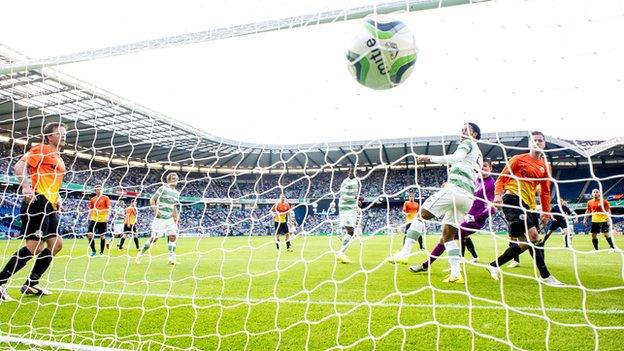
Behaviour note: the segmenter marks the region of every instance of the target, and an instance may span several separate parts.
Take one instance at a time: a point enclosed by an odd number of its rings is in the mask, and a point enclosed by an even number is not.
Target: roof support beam
[[[483,157],[484,159],[488,157],[488,155],[492,152],[495,147],[495,145],[491,145],[490,147]]]
[[[391,159],[390,161],[389,155],[387,151],[387,149],[384,144],[380,145],[382,146],[383,153],[385,158],[386,158],[386,162],[387,164],[391,164]],[[383,164],[383,159],[382,162]]]
[[[334,160],[333,161],[329,155],[329,150],[323,151],[322,149],[318,148],[318,151],[322,153],[323,155],[324,153],[324,158],[325,158],[331,162],[329,163],[335,164],[333,163],[337,163]]]
[[[185,156],[184,159],[189,158],[191,157],[191,154],[189,150],[177,150],[179,151],[174,151],[169,155],[169,159],[172,160],[174,161],[172,162],[179,162],[183,160],[183,159],[180,159],[180,157]]]
[[[364,149],[364,146],[361,146],[360,151],[364,156],[369,166],[370,165],[372,168],[373,164],[370,158],[366,152],[366,149]]]
[[[342,147],[338,147],[338,148],[343,154],[343,156],[346,156],[349,161],[351,164],[351,165],[355,167],[356,165],[355,161],[354,161],[348,153],[344,151]]]
[[[527,137],[523,137],[515,144],[513,149],[510,149],[510,150],[507,154],[511,156],[513,156],[516,154],[520,153],[520,151],[517,151],[515,148],[519,147],[524,141],[526,138]],[[508,160],[508,158],[506,158],[505,161],[506,163]]]
[[[298,164],[301,168],[302,169],[306,168],[305,167],[303,163],[297,158],[298,154],[298,152],[296,153],[291,150],[289,150],[289,152],[292,156],[292,157]]]
[[[76,139],[81,140],[89,139],[91,138],[95,139],[100,135],[104,133],[101,131],[98,132],[97,128],[93,127],[89,127],[84,129],[76,130]]]
[[[121,144],[122,147],[125,143],[129,143],[129,141],[125,141],[107,140],[103,140],[105,141],[94,142],[92,145],[93,148],[108,148],[106,147],[113,148],[117,148],[120,146],[114,146]],[[100,139],[95,139],[98,140]]]
[[[258,162],[261,157],[263,153],[264,152],[259,152],[258,151],[257,156],[251,164],[251,167],[252,169],[256,167],[257,165],[258,167]]]
[[[127,154],[128,157],[144,158],[145,157],[145,153],[153,147],[153,144],[149,144],[145,143],[135,144],[131,143],[127,145],[125,145],[115,150],[117,151],[115,152]],[[141,156],[137,156],[137,154],[141,154]]]
[[[238,164],[243,167],[245,167],[244,163],[246,159],[252,155],[251,149],[250,151],[246,152],[245,152],[243,157],[239,162]]]
[[[453,142],[455,141],[451,140],[448,145],[446,149],[445,153],[447,156],[450,152],[451,146],[455,143]]]
[[[241,153],[234,153],[224,161],[219,163],[221,166],[225,166],[236,157],[241,155],[239,154]]]
[[[169,154],[171,149],[167,148],[163,148],[160,150],[156,151],[152,151],[148,152],[145,156],[158,161],[162,161],[161,157],[167,155],[167,160],[169,160],[168,157],[169,157],[168,154]],[[161,148],[157,147],[155,148],[159,149]]]
[[[312,157],[306,154],[305,155],[306,159],[311,162],[318,168],[322,168],[322,166],[315,161]]]
[[[409,154],[408,150],[407,143],[404,143],[404,155],[408,155]],[[408,168],[410,163],[409,161],[409,157],[405,157],[405,162],[406,168]]]

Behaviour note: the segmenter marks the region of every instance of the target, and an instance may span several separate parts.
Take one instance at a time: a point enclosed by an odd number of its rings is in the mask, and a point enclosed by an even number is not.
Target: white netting
[[[401,248],[406,219],[401,209],[410,189],[420,203],[440,189],[449,176],[446,167],[416,164],[417,154],[445,155],[453,153],[460,143],[457,137],[426,137],[360,142],[325,143],[290,146],[252,144],[219,138],[170,119],[60,73],[46,70],[13,71],[0,76],[0,191],[0,231],[7,240],[0,241],[3,268],[24,243],[19,232],[26,218],[20,214],[23,199],[14,168],[31,143],[39,143],[44,124],[61,120],[67,124],[68,141],[62,156],[66,169],[61,195],[64,207],[59,228],[65,245],[40,282],[53,296],[22,296],[19,290],[32,268],[34,259],[8,281],[8,294],[18,302],[0,301],[0,348],[35,349],[138,349],[142,350],[271,349],[617,349],[624,329],[624,304],[621,299],[624,268],[622,252],[609,254],[605,239],[599,237],[601,251],[594,252],[590,237],[574,235],[571,249],[554,236],[545,247],[548,268],[566,287],[544,285],[528,254],[522,255],[520,268],[505,269],[501,282],[493,281],[483,267],[508,248],[507,226],[500,212],[488,219],[482,233],[473,237],[480,261],[462,264],[466,284],[445,285],[445,255],[424,274],[411,274],[404,266],[386,264],[386,258]],[[624,189],[621,138],[598,142],[567,140],[568,129],[585,128],[583,123],[565,123],[556,134],[549,132],[547,154],[552,164],[553,203],[566,198],[575,214],[567,219],[582,218],[589,193],[596,187],[612,206],[610,233],[622,232],[621,211]],[[119,199],[137,198],[139,249],[147,242],[154,217],[148,202],[171,171],[180,175],[180,235],[175,252],[179,265],[168,265],[167,238],[158,239],[138,264],[133,236],[126,237],[123,250],[116,250],[117,237],[100,257],[98,239],[95,258],[88,255],[88,202],[98,184],[112,200],[112,213]],[[606,83],[611,91],[621,91],[621,71],[614,67],[613,78],[584,72],[574,79],[558,81],[563,72],[539,85],[515,91],[513,83],[494,76],[459,84],[464,93],[471,84],[491,86],[492,99],[517,93],[529,101],[566,101]],[[354,240],[345,252],[353,262],[348,265],[335,260],[343,239],[336,210],[341,184],[351,166],[356,165],[363,205]],[[492,131],[493,119],[483,118],[484,138],[478,143],[483,155],[492,158],[496,175],[512,156],[527,151],[529,132],[506,132],[506,125]],[[612,12],[577,16],[593,23],[580,25],[569,18],[525,30],[533,36],[541,31],[553,37],[567,29],[591,28],[593,34],[622,26],[622,3],[608,2]],[[289,201],[296,224],[290,253],[283,243],[275,248],[272,207],[282,193]],[[621,56],[621,49],[603,37],[604,51],[586,52],[580,47],[564,51],[572,56],[560,58],[569,67],[586,68],[600,61],[609,66]],[[529,52],[516,49],[484,60],[501,67],[530,60],[539,49],[538,70],[553,66],[558,48],[542,47]],[[424,249],[431,250],[439,240],[440,220],[428,221]],[[31,60],[3,47],[0,59],[4,67]],[[164,47],[193,42],[194,35],[161,40]],[[415,248],[409,264],[425,262],[427,255]],[[519,39],[524,30],[495,29]],[[572,229],[579,234],[590,230],[580,220]],[[433,110],[450,100],[444,95],[433,102]],[[441,82],[425,75],[437,94]],[[121,47],[105,53],[105,57],[128,52]],[[436,120],[437,124],[456,124],[459,130],[462,121]],[[230,115],[212,123],[237,123]],[[620,235],[614,235],[615,248],[624,246]],[[401,111],[404,105],[392,102],[391,111]],[[306,118],[296,123],[304,134]],[[97,49],[84,57],[101,58]],[[599,114],[591,102],[586,111]],[[327,13],[336,19],[345,13]],[[509,26],[522,27],[521,19]],[[403,93],[420,96],[407,88]],[[272,29],[285,27],[279,21]],[[498,43],[510,49],[513,43]],[[479,54],[469,54],[475,63]],[[347,130],[344,139],[354,138]]]

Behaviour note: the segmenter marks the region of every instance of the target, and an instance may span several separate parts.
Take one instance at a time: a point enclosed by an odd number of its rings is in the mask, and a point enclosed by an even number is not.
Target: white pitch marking
[[[60,291],[80,293],[108,295],[120,295],[127,296],[150,297],[191,300],[223,301],[256,304],[263,303],[277,303],[307,305],[350,306],[357,306],[419,308],[435,308],[467,309],[470,308],[480,310],[505,310],[506,308],[502,306],[471,305],[473,306],[457,304],[422,304],[404,303],[362,302],[350,301],[302,300],[271,298],[264,299],[240,297],[195,296],[187,295],[162,294],[112,291],[85,290],[66,288],[54,288],[53,291]],[[545,307],[543,310],[547,312],[576,313],[581,313],[613,315],[620,315],[624,314],[624,310],[620,309],[597,310],[595,309],[578,309],[551,307]],[[509,308],[527,312],[541,312],[542,308],[529,306],[510,306]]]

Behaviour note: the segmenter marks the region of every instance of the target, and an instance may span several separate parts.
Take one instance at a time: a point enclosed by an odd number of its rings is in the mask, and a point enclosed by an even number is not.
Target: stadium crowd
[[[336,215],[316,215],[310,205],[316,198],[337,199],[340,183],[345,176],[344,172],[321,172],[310,174],[274,174],[242,172],[238,174],[205,174],[180,172],[180,182],[178,186],[182,196],[187,198],[183,203],[180,221],[182,233],[210,235],[257,235],[272,234],[273,228],[269,200],[278,198],[282,192],[292,203],[309,206],[305,216],[298,216],[299,231],[305,233],[333,233],[337,232]],[[141,167],[118,166],[63,155],[68,171],[63,182],[78,184],[85,190],[68,191],[63,202],[64,210],[61,225],[61,233],[80,236],[86,232],[88,200],[93,194],[92,189],[95,185],[102,185],[112,198],[138,196],[138,228],[140,234],[147,235],[153,216],[146,199],[161,185],[165,171]],[[363,233],[396,232],[404,223],[401,205],[408,189],[415,190],[417,200],[422,201],[446,180],[447,172],[444,167],[413,170],[384,170],[359,173],[362,195],[369,201],[362,212],[361,227]],[[10,218],[18,212],[20,201],[15,184],[5,184],[2,188],[3,197],[0,203],[0,232],[11,232],[14,236],[18,227]],[[16,162],[23,150],[19,144],[0,143],[0,176],[11,176]],[[496,232],[505,230],[505,224],[500,215],[493,217],[491,230]],[[438,231],[439,227],[432,222],[430,231]],[[211,199],[227,199],[227,203],[211,201]],[[395,199],[386,203],[385,198]]]

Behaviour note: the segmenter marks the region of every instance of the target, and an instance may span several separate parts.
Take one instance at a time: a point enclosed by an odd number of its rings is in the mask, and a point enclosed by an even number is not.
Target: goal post
[[[163,49],[172,47],[225,39],[268,32],[292,29],[338,22],[363,18],[372,13],[384,14],[395,13],[401,11],[416,11],[488,1],[484,0],[479,1],[469,0],[405,0],[360,7],[283,18],[213,29],[204,31],[173,36],[114,46],[44,59],[34,59],[24,62],[16,62],[0,65],[0,75],[39,69],[61,65],[94,60],[121,55],[126,55],[147,50]]]

